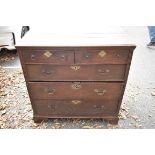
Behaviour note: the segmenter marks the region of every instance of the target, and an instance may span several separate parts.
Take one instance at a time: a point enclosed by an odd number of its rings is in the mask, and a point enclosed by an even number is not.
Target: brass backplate
[[[44,57],[45,56],[48,58],[52,56],[53,54],[53,53],[49,51],[45,51],[44,53]]]
[[[72,100],[72,103],[76,105],[81,103],[81,101],[79,100]]]
[[[74,65],[75,66],[71,66],[70,68],[76,71],[80,69],[80,66]]]
[[[74,82],[71,84],[71,88],[75,90],[80,89],[82,87],[80,83],[81,82]]]
[[[103,96],[106,92],[106,90],[104,89],[102,90],[98,89],[94,89],[94,93],[95,92],[98,94],[96,95]]]
[[[103,50],[101,50],[98,54],[101,58],[105,57],[107,53]]]

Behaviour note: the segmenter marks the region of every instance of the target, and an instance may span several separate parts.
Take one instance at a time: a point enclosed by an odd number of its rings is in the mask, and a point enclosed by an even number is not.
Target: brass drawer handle
[[[103,110],[104,109],[104,105],[98,106],[100,105],[94,105],[94,108],[98,110]]]
[[[91,57],[91,54],[89,53],[87,53],[83,56],[87,59]]]
[[[102,59],[103,58],[105,57],[107,53],[103,50],[102,50],[98,53],[98,57],[99,55]]]
[[[53,53],[49,51],[45,51],[43,55],[47,57],[48,58],[52,56],[53,54]]]
[[[52,88],[49,88],[47,89],[44,90],[50,95],[53,95],[54,94],[56,90]]]
[[[35,60],[35,55],[33,53],[31,56],[31,60]]]
[[[108,69],[98,69],[98,72],[102,74],[109,73],[111,71]]]
[[[80,66],[75,65],[73,66],[69,67],[75,71],[79,70],[80,68]]]
[[[51,104],[51,105],[46,106],[51,110],[55,110],[56,106]]]
[[[61,55],[61,58],[64,59],[65,59],[65,55]]]
[[[81,101],[79,100],[72,100],[72,103],[76,105],[81,103]]]
[[[52,71],[44,69],[43,68],[42,73],[49,75],[52,74]]]
[[[119,55],[121,54],[117,53],[114,55],[118,58],[121,56]]]
[[[80,89],[82,87],[80,83],[81,82],[74,82],[71,84],[71,88],[75,90]]]
[[[94,89],[94,93],[95,92],[98,94],[96,95],[103,96],[106,92],[106,90],[104,89],[102,90],[98,89]]]
[[[85,58],[89,58],[89,55],[87,54],[85,54]]]

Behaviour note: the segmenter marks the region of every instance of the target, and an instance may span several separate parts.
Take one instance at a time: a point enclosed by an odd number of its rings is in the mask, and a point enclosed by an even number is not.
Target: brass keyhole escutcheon
[[[77,90],[81,88],[82,87],[80,83],[81,82],[74,82],[71,84],[71,88],[75,90]]]
[[[107,53],[103,50],[102,50],[97,54],[102,58],[104,58],[105,57]]]
[[[80,69],[80,66],[74,65],[75,66],[71,66],[70,68],[76,71]]]
[[[96,95],[103,96],[106,92],[106,90],[104,88],[103,90],[99,89],[94,89],[94,93],[95,92],[98,94]]]
[[[98,72],[102,74],[109,73],[111,71],[108,69],[98,69]]]
[[[79,100],[72,100],[72,103],[76,105],[81,103],[81,101]]]
[[[45,51],[44,53],[44,57],[45,55],[48,59],[49,58],[53,55],[53,53],[49,51]]]
[[[56,90],[52,88],[48,88],[44,90],[46,91],[44,92],[46,92],[50,95],[53,95],[54,94]]]

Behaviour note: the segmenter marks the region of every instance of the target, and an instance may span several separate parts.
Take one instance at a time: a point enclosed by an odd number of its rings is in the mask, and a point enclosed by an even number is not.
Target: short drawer
[[[78,64],[127,64],[128,62],[128,60],[129,50],[117,49],[87,49],[88,48],[84,49],[78,50],[75,52],[75,62]]]
[[[74,51],[62,50],[55,50],[57,49],[49,50],[33,50],[29,49],[31,50],[22,50],[21,53],[23,61],[23,63],[28,64],[42,63],[57,64],[67,64],[74,63]]]
[[[104,100],[102,99],[109,100],[117,100],[120,96],[122,92],[123,84],[124,83],[102,82],[29,82],[28,85],[31,97],[31,98],[38,99],[70,99],[74,98],[77,99],[81,99]]]
[[[86,100],[76,100],[72,99],[74,100],[35,100],[33,101],[35,113],[36,115],[54,117],[99,117],[110,116],[114,116],[117,114],[117,110],[118,102],[106,101],[96,101],[90,100],[92,101]]]
[[[123,81],[124,79],[126,69],[126,65],[26,65],[26,68],[29,82],[30,81]]]

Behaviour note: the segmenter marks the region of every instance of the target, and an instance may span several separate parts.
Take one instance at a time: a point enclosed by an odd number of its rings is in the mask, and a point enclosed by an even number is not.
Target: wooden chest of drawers
[[[53,44],[45,45],[36,44],[33,46],[31,42],[27,44],[18,45],[17,48],[20,58],[26,82],[32,106],[34,114],[34,121],[39,122],[45,119],[52,118],[102,118],[111,123],[118,123],[118,115],[124,92],[128,76],[132,56],[135,45],[131,44],[105,45],[104,43],[101,45],[97,44],[93,45],[89,44],[82,44],[81,46],[76,44],[70,46],[69,43],[65,46],[61,44],[54,46]]]

